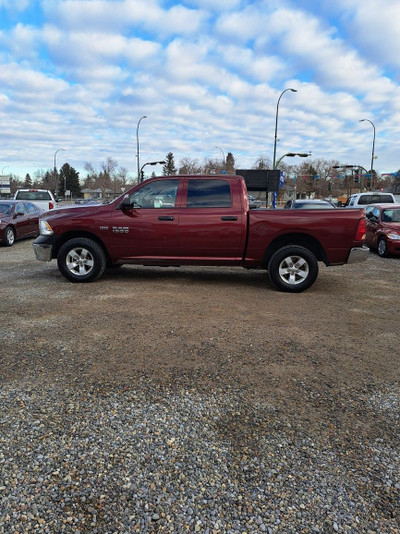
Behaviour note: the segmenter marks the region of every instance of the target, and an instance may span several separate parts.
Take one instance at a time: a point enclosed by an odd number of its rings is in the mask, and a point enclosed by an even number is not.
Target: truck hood
[[[91,204],[87,205],[71,205],[60,208],[56,208],[52,210],[44,212],[41,216],[42,219],[52,219],[65,216],[69,216],[89,214],[93,214],[104,210],[108,211],[111,205],[107,204],[99,204],[97,205]]]

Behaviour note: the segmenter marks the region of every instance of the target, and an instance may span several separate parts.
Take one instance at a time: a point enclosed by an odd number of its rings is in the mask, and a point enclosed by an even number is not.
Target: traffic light
[[[354,177],[354,183],[359,183],[360,179],[359,175],[357,174],[355,174]]]

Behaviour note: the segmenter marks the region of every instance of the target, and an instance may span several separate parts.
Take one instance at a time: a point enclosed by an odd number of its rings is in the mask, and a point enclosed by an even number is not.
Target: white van
[[[379,203],[395,203],[396,201],[392,193],[370,192],[365,192],[351,195],[346,202],[345,207],[352,208],[357,208],[364,207],[368,205]]]

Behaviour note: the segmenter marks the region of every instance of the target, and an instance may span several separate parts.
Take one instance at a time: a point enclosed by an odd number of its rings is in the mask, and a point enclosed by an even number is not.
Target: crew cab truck
[[[106,268],[127,264],[166,266],[194,265],[221,266],[240,266],[250,269],[265,269],[278,290],[300,292],[310,287],[317,278],[319,260],[329,266],[364,261],[369,249],[363,246],[366,225],[364,210],[333,209],[329,210],[286,210],[250,209],[245,180],[242,176],[214,175],[209,176],[173,176],[152,178],[133,187],[127,193],[108,204],[66,207],[44,214],[40,221],[40,235],[33,243],[36,259],[44,261],[57,259],[59,270],[70,282],[90,282],[99,278]]]

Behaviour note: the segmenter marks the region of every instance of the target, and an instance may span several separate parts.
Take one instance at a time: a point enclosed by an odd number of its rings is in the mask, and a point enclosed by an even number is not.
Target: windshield
[[[8,215],[11,214],[12,209],[12,205],[7,203],[0,203],[0,214],[4,215]]]

